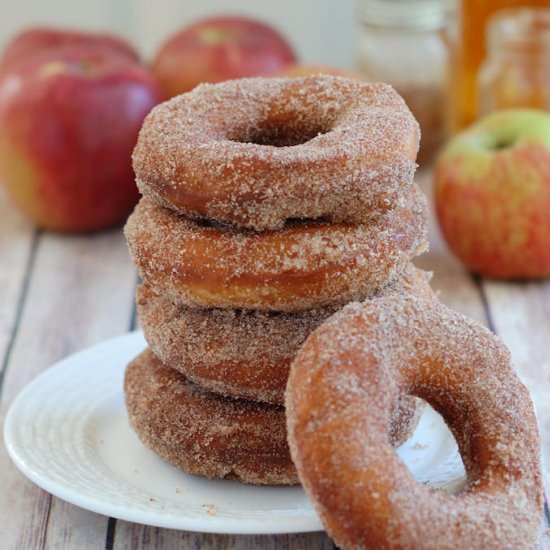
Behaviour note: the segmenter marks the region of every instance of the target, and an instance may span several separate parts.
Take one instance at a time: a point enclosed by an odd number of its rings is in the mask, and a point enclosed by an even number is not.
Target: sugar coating
[[[203,85],[157,106],[145,119],[133,156],[133,163],[138,185],[143,194],[163,206],[173,208],[188,216],[212,219],[235,226],[260,230],[281,228],[289,218],[324,219],[335,222],[365,223],[396,205],[400,194],[412,183],[420,134],[418,124],[400,96],[389,85],[364,83],[340,77],[318,75],[295,79],[253,78]]]
[[[260,232],[241,231],[213,224],[201,224],[183,217],[146,199],[142,199],[128,220],[125,231],[132,258],[144,280],[160,294],[168,295],[174,300],[191,306],[282,311],[299,311],[348,302],[375,292],[396,276],[411,258],[427,249],[427,208],[425,196],[413,185],[401,199],[397,207],[389,211],[376,222],[359,225],[319,223],[312,222],[288,224],[281,230]]]
[[[131,425],[146,446],[177,467],[189,473],[222,479],[237,479],[245,483],[287,485],[297,484],[298,480],[287,446],[284,408],[277,406],[227,398],[207,391],[192,383],[175,370],[164,365],[147,349],[128,365],[125,375],[125,399]]]
[[[139,287],[136,294],[137,310],[146,339],[152,350],[164,363],[178,370],[195,383],[221,394],[283,405],[290,363],[309,334],[331,315],[340,309],[339,305],[293,313],[211,308],[195,308],[173,302],[168,295],[159,295],[150,287],[144,284]],[[429,284],[430,274],[408,264],[403,272],[381,289],[379,293],[385,295],[401,292],[407,290],[428,295],[432,294]]]
[[[145,350],[128,365],[125,373],[124,392],[130,424],[144,445],[175,466],[189,473],[219,479],[235,479],[252,484],[291,485],[299,483],[288,449],[284,407],[226,397],[210,392],[191,382],[175,370],[164,365],[150,350]],[[391,422],[390,437],[393,445],[397,445],[409,437],[416,426],[423,405],[416,399],[406,399],[398,403],[399,412]]]
[[[350,304],[329,319],[306,340],[291,367],[286,396],[287,423],[291,453],[305,489],[329,533],[341,548],[454,550],[460,548],[512,550],[532,548],[540,524],[543,503],[539,436],[533,407],[527,391],[511,367],[509,351],[500,340],[481,325],[447,308],[437,301],[411,293]],[[468,488],[457,497],[418,484],[390,447],[387,436],[393,410],[402,394],[418,396],[432,405],[445,419],[457,440],[468,477]]]

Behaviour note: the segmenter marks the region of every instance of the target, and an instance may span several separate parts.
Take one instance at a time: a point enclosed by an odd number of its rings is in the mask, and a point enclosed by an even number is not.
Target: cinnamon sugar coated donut
[[[207,391],[192,383],[174,369],[165,366],[147,349],[128,365],[125,376],[125,397],[130,423],[142,441],[144,445],[175,466],[189,473],[220,479],[237,479],[245,483],[286,485],[299,483],[288,451],[284,411],[282,407],[223,397]]]
[[[384,549],[455,550],[459,548],[491,550],[532,549],[540,524],[543,502],[538,428],[529,395],[511,367],[509,352],[502,342],[485,328],[433,300],[408,294],[348,305],[314,332],[307,340],[292,365],[286,394],[287,420],[291,453],[303,485],[331,536],[342,549]],[[401,395],[414,395],[426,400],[443,416],[457,440],[468,478],[467,490],[458,495],[450,495],[418,484],[387,442],[391,416]]]
[[[290,364],[308,335],[342,306],[332,306],[296,313],[267,312],[248,310],[194,308],[175,303],[169,297],[156,294],[148,285],[141,285],[136,292],[137,311],[146,339],[154,354],[165,364],[179,371],[192,381],[210,390],[221,394],[282,405]],[[430,274],[420,270],[411,264],[379,292],[384,295],[410,291],[432,296],[429,280]]]
[[[340,77],[319,75],[294,79],[254,78],[200,85],[191,92],[176,97],[154,108],[144,122],[133,156],[133,163],[139,188],[144,195],[187,216],[213,219],[226,224],[259,230],[281,228],[288,219],[323,219],[335,222],[364,223],[396,205],[399,195],[412,183],[419,140],[419,127],[403,100],[389,85],[370,84]]]
[[[126,224],[125,231],[131,255],[143,279],[158,292],[184,304],[203,307],[236,308],[282,311],[300,311],[338,303],[342,304],[375,292],[400,272],[411,258],[427,249],[426,199],[417,186],[412,186],[395,209],[389,211],[375,223],[360,225],[317,223],[290,224],[278,231],[246,232],[210,224],[201,224],[180,216],[145,199],[141,200]]]
[[[166,366],[147,349],[127,366],[124,383],[125,400],[130,424],[144,445],[173,465],[188,473],[219,479],[236,479],[248,484],[293,485],[299,481],[288,450],[284,407],[225,397],[208,391],[191,382],[175,370]],[[418,399],[405,398],[398,403],[395,416],[390,423],[389,441],[396,446],[408,439],[416,427],[422,407]]]

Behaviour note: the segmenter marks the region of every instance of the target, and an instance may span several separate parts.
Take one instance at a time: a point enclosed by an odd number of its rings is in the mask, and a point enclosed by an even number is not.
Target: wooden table
[[[4,418],[8,406],[24,385],[58,359],[92,344],[134,329],[136,321],[133,299],[136,275],[129,259],[121,230],[116,230],[92,236],[64,237],[34,230],[10,205],[0,192],[0,418]],[[228,536],[197,534],[143,526],[113,519],[80,509],[49,495],[25,479],[10,462],[4,447],[0,444],[0,547],[7,550],[62,549],[109,549],[123,550],[192,548],[225,549],[333,549],[330,539],[324,533],[281,536]],[[510,348],[519,374],[532,393],[537,409],[547,462],[550,466],[550,281],[519,284],[490,281],[473,277],[448,253],[432,223],[431,252],[418,260],[418,265],[435,272],[432,285],[440,291],[440,299],[450,306],[484,323],[501,336]],[[426,189],[429,184],[429,174],[424,173],[418,177]],[[550,469],[547,465],[545,474],[550,478]]]

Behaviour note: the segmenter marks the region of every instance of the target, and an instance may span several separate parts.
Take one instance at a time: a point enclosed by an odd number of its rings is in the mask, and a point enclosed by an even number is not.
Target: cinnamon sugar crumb
[[[206,510],[207,514],[211,516],[215,516],[219,514],[220,508],[215,505],[210,503],[207,503],[202,505]]]

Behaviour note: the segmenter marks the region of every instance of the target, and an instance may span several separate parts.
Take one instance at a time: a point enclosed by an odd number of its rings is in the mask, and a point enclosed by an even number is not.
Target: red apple
[[[138,199],[131,162],[131,154],[144,118],[154,105],[160,101],[161,93],[156,81],[145,69],[118,56],[114,57],[102,51],[83,47],[29,58],[4,72],[0,79],[0,180],[18,207],[40,227],[67,232],[94,230],[109,226],[124,219]]]
[[[452,140],[440,156],[435,169],[435,200],[438,219],[444,236],[451,249],[472,271],[495,278],[525,278],[550,276],[550,115],[541,111],[529,110],[508,110],[492,114]]]
[[[278,74],[285,65],[295,62],[295,56],[287,41],[276,30],[261,22],[248,18],[224,16],[202,20],[172,36],[161,48],[153,63],[153,70],[158,79],[165,94],[169,97],[191,90],[200,82],[216,82],[250,76]]]
[[[72,50],[76,47],[92,48],[116,55],[121,55],[130,61],[139,62],[139,55],[127,42],[115,36],[107,34],[98,34],[74,31],[45,27],[32,27],[16,35],[8,44],[3,53],[0,63],[0,71],[33,55],[42,54],[61,49]]]

